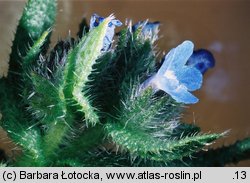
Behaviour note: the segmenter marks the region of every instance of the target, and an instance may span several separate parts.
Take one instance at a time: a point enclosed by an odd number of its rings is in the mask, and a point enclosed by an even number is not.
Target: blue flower
[[[107,29],[106,36],[105,35],[102,51],[107,51],[111,46],[115,32],[115,27],[118,26],[118,27],[122,25],[122,24],[119,20],[115,19],[113,19],[109,24]],[[91,16],[90,23],[90,30],[91,30],[96,27],[102,22],[103,22],[105,18],[100,16],[96,14],[94,14]]]
[[[141,21],[132,26],[132,31],[134,32],[139,28],[143,29],[141,31],[141,35],[144,40],[149,39],[153,41],[151,42],[153,42],[158,39],[158,34],[159,30],[160,22],[157,21],[155,22]]]
[[[186,63],[187,61],[193,53],[194,44],[190,41],[184,41],[184,42],[175,48],[174,48],[166,55],[163,63],[161,67],[156,74],[152,76],[148,79],[141,85],[141,89],[144,89],[148,87],[152,87],[155,91],[162,90],[169,94],[172,98],[181,103],[189,104],[198,103],[198,99],[188,91],[194,91],[200,88],[202,84],[202,80],[203,76],[199,70],[192,66],[187,66]]]
[[[203,49],[199,49],[199,50],[194,51],[190,58],[188,59],[187,64],[187,65],[192,66],[198,69],[203,75],[209,68],[213,68],[215,65],[215,60],[212,54],[212,53],[207,50]]]

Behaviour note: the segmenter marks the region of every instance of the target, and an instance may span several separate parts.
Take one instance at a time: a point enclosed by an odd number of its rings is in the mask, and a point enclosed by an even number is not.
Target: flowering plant
[[[191,92],[200,88],[202,84],[203,75],[208,69],[213,67],[215,62],[214,58],[208,50],[194,50],[194,44],[190,41],[185,41],[168,53],[163,60],[159,68],[155,50],[155,42],[158,38],[159,22],[142,21],[134,25],[130,22],[115,35],[115,28],[123,24],[111,14],[107,19],[95,14],[91,18],[88,26],[83,19],[77,39],[70,37],[58,42],[52,50],[48,51],[49,39],[55,19],[56,11],[56,0],[29,0],[25,7],[17,29],[10,56],[8,77],[0,79],[0,110],[2,114],[1,127],[6,130],[9,136],[22,150],[22,154],[17,154],[14,158],[8,157],[6,162],[0,165],[15,166],[221,166],[249,158],[250,144],[249,137],[230,146],[204,151],[202,150],[219,138],[225,136],[226,132],[220,133],[201,133],[200,128],[193,124],[182,123],[180,116],[185,104],[193,104],[199,101]]]

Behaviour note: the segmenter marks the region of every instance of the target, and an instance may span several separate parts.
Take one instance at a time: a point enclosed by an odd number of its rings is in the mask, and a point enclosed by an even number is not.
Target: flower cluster
[[[162,90],[169,94],[170,96],[178,102],[188,104],[193,104],[199,101],[193,94],[189,93],[196,90],[200,88],[202,84],[203,75],[207,70],[215,65],[215,60],[213,56],[209,51],[202,49],[194,51],[194,44],[190,41],[185,41],[175,48],[172,49],[165,57],[162,65],[158,72],[149,78],[141,84],[140,91],[148,87],[152,87],[154,91]],[[141,21],[132,26],[132,31],[134,32],[139,29],[141,30],[140,33],[141,37],[145,40],[149,40],[153,42],[158,38],[159,27],[160,23],[156,22]],[[110,22],[105,38],[103,47],[103,51],[107,51],[111,46],[112,40],[115,33],[114,30],[116,26],[120,26],[123,24],[118,20],[115,19]],[[90,25],[90,30],[99,25],[105,18],[95,14],[91,16]]]

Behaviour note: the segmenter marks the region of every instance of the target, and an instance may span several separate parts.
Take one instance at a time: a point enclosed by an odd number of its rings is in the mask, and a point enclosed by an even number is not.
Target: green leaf
[[[41,49],[44,44],[46,41],[50,32],[50,30],[48,30],[44,32],[39,39],[36,39],[38,40],[34,42],[34,44],[29,50],[26,55],[23,59],[23,62],[22,67],[23,67],[25,72],[28,72],[28,69],[32,67],[32,66],[34,67],[37,62],[36,61],[38,60],[36,60],[40,54],[41,53]]]
[[[44,45],[47,39],[50,32],[49,30],[47,31],[45,31],[42,35],[34,44],[28,51],[26,56],[23,58],[23,62],[22,67],[24,72],[22,75],[22,96],[24,100],[24,103],[27,104],[26,100],[30,97],[29,96],[30,90],[32,90],[32,77],[30,72],[37,66],[37,60],[39,56],[41,53],[42,46]]]
[[[128,151],[130,154],[139,156],[139,157],[156,161],[163,161],[167,163],[176,160],[180,160],[185,157],[191,155],[196,152],[201,150],[205,146],[223,135],[217,134],[199,135],[187,137],[183,137],[182,139],[178,140],[172,139],[168,139],[162,140],[158,138],[155,138],[144,132],[137,129],[132,126],[128,125],[125,126],[118,123],[107,123],[105,127],[107,133],[111,140],[117,144],[117,146]]]
[[[45,78],[33,72],[31,73],[31,77],[33,85],[33,89],[28,100],[30,106],[30,110],[33,115],[39,122],[43,124],[46,129],[44,133],[43,142],[43,147],[44,153],[47,158],[47,162],[51,157],[53,160],[53,156],[58,155],[55,153],[59,148],[59,147],[64,141],[67,135],[70,131],[73,120],[73,116],[69,112],[66,105],[66,101],[64,97],[63,90],[60,84],[58,85],[54,84],[47,78]]]
[[[82,38],[78,45],[68,54],[67,61],[64,74],[65,76],[65,82],[64,86],[65,88],[64,92],[67,99],[71,100],[71,105],[74,105],[77,111],[84,113],[85,120],[87,125],[94,125],[99,122],[99,118],[97,114],[97,110],[92,106],[89,97],[82,91],[85,87],[87,82],[90,80],[88,78],[92,71],[93,73],[93,68],[92,68],[95,63],[97,59],[101,54],[101,50],[103,45],[104,38],[106,34],[108,25],[113,18],[113,16],[110,16],[103,21],[100,25],[92,30]]]
[[[45,166],[47,162],[43,153],[43,149],[42,144],[41,135],[38,128],[34,127],[35,128],[31,127],[32,128],[25,129],[20,133],[15,133],[8,131],[9,134],[13,133],[11,136],[12,138],[17,139],[18,143],[16,144],[22,147],[22,154],[17,160],[15,164],[15,166]]]
[[[22,57],[26,56],[28,48],[33,46],[34,42],[41,38],[42,34],[47,30],[53,26],[55,19],[56,14],[56,10],[57,0],[29,0],[24,8],[22,16],[19,22],[12,47],[12,50],[10,56],[9,68],[10,72],[10,76],[14,74],[12,81],[18,83],[16,76],[21,70]]]
[[[190,166],[206,166],[204,167],[224,166],[231,163],[236,164],[241,161],[246,160],[250,158],[250,138],[246,138],[242,140],[240,140],[231,145],[222,147],[215,149],[210,149],[207,151],[203,151],[196,154],[194,154],[194,158],[190,159],[185,159],[186,164]]]
[[[16,104],[15,98],[12,94],[12,88],[8,86],[7,80],[0,80],[0,111],[2,114],[1,125],[11,138],[14,142],[22,148],[23,152],[22,156],[17,160],[16,166],[44,166],[44,162],[45,163],[41,145],[41,136],[37,127],[31,125],[35,124],[30,123],[29,120],[22,111],[22,107]]]
[[[42,124],[46,124],[49,125],[49,124],[59,120],[65,118],[67,111],[66,106],[66,102],[64,96],[63,91],[61,87],[54,84],[47,78],[45,78],[39,75],[34,72],[32,72],[30,77],[32,81],[33,86],[32,89],[29,94],[28,101],[30,107],[29,108],[34,117],[39,120]]]
[[[82,153],[81,155],[73,157],[64,157],[62,158],[58,161],[56,166],[72,166],[91,167],[126,167],[131,166],[133,165],[131,160],[129,154],[125,153],[121,153],[109,152],[105,149],[96,149],[91,151]]]
[[[63,145],[67,147],[61,149],[60,153],[60,157],[64,159],[71,158],[79,157],[83,156],[86,152],[93,148],[94,148],[103,142],[104,134],[103,129],[103,125],[97,124],[97,125],[91,128],[88,128],[81,131],[80,130],[76,130],[74,131],[75,137],[74,137],[70,139]]]

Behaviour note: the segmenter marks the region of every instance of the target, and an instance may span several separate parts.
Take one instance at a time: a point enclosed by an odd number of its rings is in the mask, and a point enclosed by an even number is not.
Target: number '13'
[[[236,178],[237,179],[246,179],[246,171],[239,171],[241,172],[237,171],[235,172]]]

